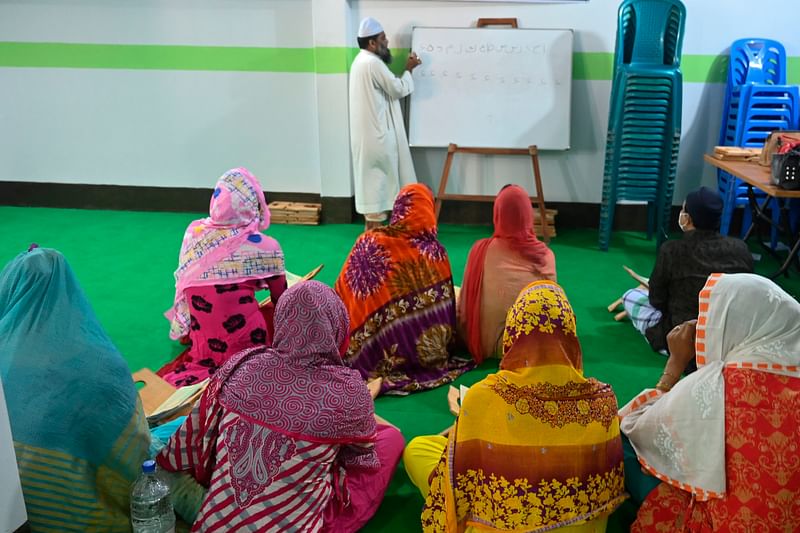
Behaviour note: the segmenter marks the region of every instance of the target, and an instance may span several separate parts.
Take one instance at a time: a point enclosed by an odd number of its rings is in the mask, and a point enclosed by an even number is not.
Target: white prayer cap
[[[366,17],[361,21],[358,32],[358,38],[362,38],[369,37],[382,33],[384,30],[380,23],[372,17]]]

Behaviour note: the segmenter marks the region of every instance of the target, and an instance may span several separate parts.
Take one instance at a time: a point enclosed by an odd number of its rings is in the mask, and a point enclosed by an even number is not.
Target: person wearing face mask
[[[713,273],[753,273],[753,258],[745,243],[739,239],[720,235],[719,230],[723,205],[722,199],[718,193],[705,187],[687,194],[677,221],[683,233],[683,239],[665,242],[660,248],[656,264],[649,279],[649,290],[641,288],[629,290],[623,297],[623,304],[634,325],[646,338],[654,351],[666,353],[667,348],[666,335],[677,325],[698,316],[698,295],[709,275]],[[687,370],[692,371],[695,367],[691,364]]]
[[[402,77],[397,77],[389,69],[392,59],[387,37],[380,23],[368,16],[360,24],[358,32],[358,45],[361,50],[352,63],[350,72],[349,101],[351,150],[354,176],[356,212],[364,215],[367,230],[380,226],[385,220],[401,187],[417,182],[400,107],[400,99],[409,95],[415,89],[411,73],[421,62],[415,53],[409,54]]]

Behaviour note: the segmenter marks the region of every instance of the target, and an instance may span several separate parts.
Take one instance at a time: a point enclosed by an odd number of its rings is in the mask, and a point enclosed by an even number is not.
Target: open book
[[[451,385],[448,391],[448,404],[450,412],[456,417],[460,412],[460,406],[462,405],[469,388],[461,384],[458,389]]]
[[[291,287],[299,282],[313,279],[323,268],[325,264],[321,264],[309,272],[303,276],[299,276],[290,272],[286,271],[285,275],[287,282],[287,287]],[[270,303],[271,299],[266,297],[264,300],[259,302],[259,306],[262,307]]]
[[[285,273],[288,287],[292,286],[299,282],[313,279],[323,268],[325,264],[321,264],[309,272],[303,276],[299,276],[295,274],[288,272]]]
[[[188,414],[183,411],[190,411],[196,401],[198,400],[209,383],[209,378],[201,382],[191,385],[179,388],[151,413],[147,418],[148,423],[152,426],[157,425],[182,414]]]
[[[189,412],[208,384],[208,380],[195,384],[177,389],[146,367],[132,374],[133,382],[144,384],[139,393],[144,411],[149,424],[153,427],[178,416]]]

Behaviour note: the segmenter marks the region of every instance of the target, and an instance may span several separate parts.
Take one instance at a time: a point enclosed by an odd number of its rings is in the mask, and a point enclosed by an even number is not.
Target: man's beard
[[[377,54],[380,59],[387,65],[390,65],[392,61],[392,57],[390,49],[386,48],[382,49],[384,50],[379,50]]]

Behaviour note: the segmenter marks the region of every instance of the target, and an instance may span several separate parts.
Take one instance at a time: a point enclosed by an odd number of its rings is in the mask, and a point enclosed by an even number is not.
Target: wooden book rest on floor
[[[176,388],[164,380],[148,368],[143,368],[132,374],[133,379],[135,383],[143,383],[144,385],[139,391],[139,395],[141,399],[146,416],[150,417],[154,411],[160,406],[175,392]]]
[[[649,278],[640,275],[628,267],[623,264],[623,269],[636,281],[639,283],[638,288],[649,289]],[[607,307],[609,313],[615,312],[616,309],[623,304],[623,299],[619,298]],[[615,314],[614,319],[616,321],[620,321],[626,318],[629,314],[624,310]]]
[[[475,201],[494,202],[496,196],[457,194],[449,194],[445,192],[454,155],[460,153],[486,155],[527,155],[531,157],[534,178],[535,196],[530,197],[532,203],[536,204],[539,216],[535,218],[536,226],[535,230],[547,243],[554,234],[554,227],[548,224],[553,220],[553,212],[548,221],[548,212],[545,207],[538,156],[538,147],[531,145],[527,149],[505,148],[494,148],[460,147],[452,142],[449,146],[438,191],[436,198],[435,211],[438,220],[443,200],[466,201],[470,200]]]
[[[162,424],[183,415],[188,415],[204,390],[208,380],[191,386],[176,388],[164,380],[148,368],[144,368],[132,374],[135,383],[144,383],[144,387],[139,390],[139,395],[141,399],[146,416],[151,427]]]

